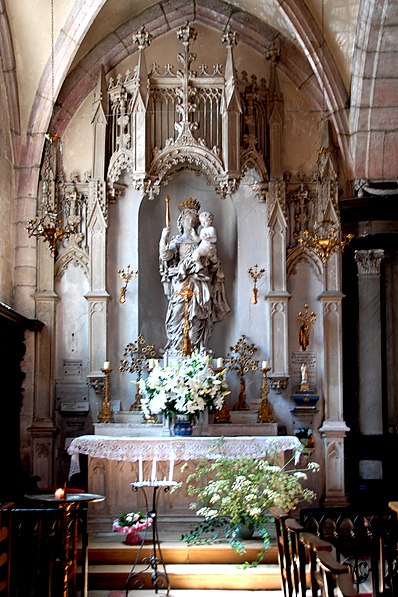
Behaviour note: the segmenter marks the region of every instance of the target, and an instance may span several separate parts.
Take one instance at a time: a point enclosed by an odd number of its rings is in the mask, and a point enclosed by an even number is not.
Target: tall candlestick
[[[174,463],[174,459],[172,458],[170,459],[169,472],[169,482],[172,482],[173,480]]]
[[[149,480],[153,481],[151,482],[156,481],[156,457],[153,458],[151,474],[151,479]]]
[[[138,481],[141,482],[143,481],[143,467],[142,456],[139,456],[139,462],[138,460],[139,468]]]
[[[170,199],[168,195],[167,194],[165,198],[166,210],[166,227],[170,227],[170,216],[169,205]]]

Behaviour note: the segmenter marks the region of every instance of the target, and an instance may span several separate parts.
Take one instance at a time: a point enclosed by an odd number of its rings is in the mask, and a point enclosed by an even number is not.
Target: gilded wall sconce
[[[123,305],[126,301],[126,295],[127,287],[130,281],[135,279],[138,275],[138,271],[130,271],[130,265],[128,265],[127,270],[123,269],[118,269],[118,276],[125,281],[125,285],[120,288],[120,296],[119,300]]]
[[[299,332],[299,343],[303,351],[305,351],[309,344],[309,339],[310,327],[315,323],[316,319],[316,315],[313,310],[309,316],[308,312],[309,308],[308,304],[304,304],[305,312],[299,312],[297,317],[300,325]]]
[[[256,263],[254,267],[249,267],[248,270],[249,277],[253,280],[254,283],[252,291],[252,301],[251,299],[252,304],[257,304],[257,298],[258,292],[257,283],[262,277],[266,270],[262,268],[262,269],[258,270],[258,266]]]

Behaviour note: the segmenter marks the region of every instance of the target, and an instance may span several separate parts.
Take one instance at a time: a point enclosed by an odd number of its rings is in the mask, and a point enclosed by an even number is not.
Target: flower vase
[[[183,437],[192,435],[193,427],[187,416],[183,415],[177,415],[177,419],[173,426],[173,432],[174,436],[181,436]]]
[[[133,529],[127,533],[125,539],[125,543],[128,545],[137,545],[141,544],[142,540],[140,535],[139,534],[136,529]]]
[[[254,533],[254,526],[251,524],[247,524],[241,523],[243,524],[240,524],[237,530],[237,534],[238,538],[243,539],[251,539]]]

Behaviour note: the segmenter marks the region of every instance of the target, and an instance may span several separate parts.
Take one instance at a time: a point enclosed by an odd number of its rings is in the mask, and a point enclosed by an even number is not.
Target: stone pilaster
[[[382,376],[382,344],[380,311],[381,307],[380,288],[380,273],[381,263],[384,256],[384,251],[380,249],[375,250],[359,250],[355,252],[355,258],[358,270],[358,297],[359,305],[358,338],[359,394],[359,430],[362,436],[368,436],[366,452],[362,447],[359,462],[359,476],[365,485],[383,480],[381,453],[378,449],[372,450],[371,445],[376,449],[377,439],[383,435]]]

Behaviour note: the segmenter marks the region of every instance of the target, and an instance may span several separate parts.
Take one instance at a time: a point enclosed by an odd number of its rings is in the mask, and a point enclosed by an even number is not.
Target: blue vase
[[[188,419],[189,418],[183,417],[177,417],[177,420],[173,427],[173,432],[175,436],[191,436],[192,434],[193,429],[192,425]]]

